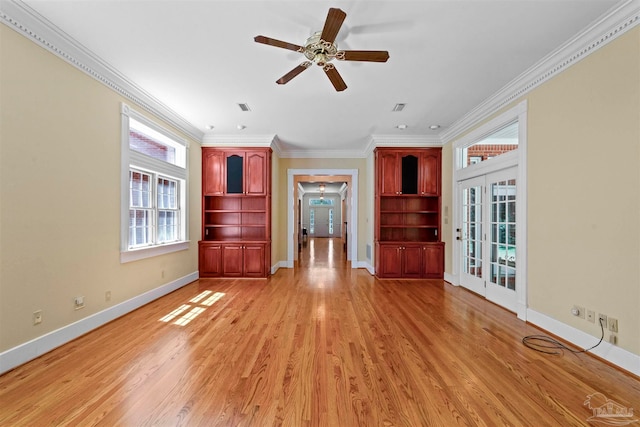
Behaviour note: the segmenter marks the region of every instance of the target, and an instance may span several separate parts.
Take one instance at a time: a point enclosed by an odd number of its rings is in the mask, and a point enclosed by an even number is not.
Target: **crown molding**
[[[219,135],[212,133],[206,133],[202,139],[202,146],[213,146],[236,147],[270,147],[275,143],[276,135]]]
[[[103,84],[120,95],[199,142],[205,134],[175,112],[131,81],[114,68],[90,51],[27,5],[18,0],[1,0],[0,5],[0,22],[19,33]]]
[[[439,135],[441,139],[445,144],[457,138],[502,108],[523,96],[589,55],[593,53],[640,23],[640,0],[626,0],[619,3],[596,21],[542,59],[453,124]]]

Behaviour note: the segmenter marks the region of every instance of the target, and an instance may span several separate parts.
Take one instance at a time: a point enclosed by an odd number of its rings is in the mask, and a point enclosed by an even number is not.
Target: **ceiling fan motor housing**
[[[327,42],[321,39],[321,32],[317,32],[308,38],[303,49],[303,52],[306,58],[315,63],[319,66],[324,67],[328,61],[329,62],[333,60],[338,52],[337,46],[333,43]]]

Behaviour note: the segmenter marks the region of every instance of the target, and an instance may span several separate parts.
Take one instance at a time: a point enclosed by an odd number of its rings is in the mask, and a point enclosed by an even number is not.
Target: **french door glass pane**
[[[516,265],[516,180],[508,180],[491,183],[491,190],[491,257],[491,282],[508,289],[515,290],[516,283],[515,279]]]
[[[467,188],[463,190],[463,209],[464,215],[462,227],[463,253],[463,268],[465,273],[478,277],[482,277],[482,245],[483,241],[482,236],[482,186],[476,186]]]

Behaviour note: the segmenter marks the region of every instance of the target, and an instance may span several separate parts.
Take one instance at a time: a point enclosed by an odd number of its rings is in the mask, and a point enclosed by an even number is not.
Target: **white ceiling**
[[[292,1],[76,0],[25,0],[29,6],[129,80],[206,135],[206,141],[275,139],[284,152],[323,152],[346,157],[365,150],[375,135],[438,139],[438,135],[615,6],[618,0],[586,0],[352,1],[348,2]],[[258,34],[301,45],[311,33],[321,30],[329,7],[339,7],[348,14],[336,39],[339,49],[386,50],[391,54],[388,63],[366,63],[334,61],[349,89],[337,93],[319,67],[313,67],[283,86],[274,82],[305,59],[300,53],[256,43],[252,40]],[[406,103],[403,112],[391,112],[396,103]],[[237,103],[247,103],[252,111],[242,113]],[[435,131],[428,129],[433,123],[442,127]],[[395,128],[406,123],[405,131]]]

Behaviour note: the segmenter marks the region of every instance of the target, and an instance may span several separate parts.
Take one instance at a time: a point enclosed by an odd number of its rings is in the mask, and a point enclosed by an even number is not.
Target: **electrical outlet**
[[[618,332],[618,320],[614,318],[609,317],[608,320],[608,325],[609,331],[614,332]]]
[[[586,318],[589,322],[594,323],[595,323],[595,312],[592,310],[587,310],[586,314]]]
[[[611,333],[609,337],[609,342],[612,344],[617,345],[617,335],[615,333]]]
[[[105,301],[108,302],[111,300],[111,291],[106,291],[105,294]]]
[[[604,314],[599,314],[598,317],[599,325],[606,329],[607,327],[607,316]]]
[[[42,310],[38,310],[34,312],[33,313],[33,325],[36,325],[42,323]]]
[[[574,305],[571,310],[572,315],[573,315],[580,318],[585,318],[585,311],[584,307]]]
[[[74,298],[74,306],[75,310],[77,310],[83,308],[84,308],[84,298],[83,296],[79,296]]]

